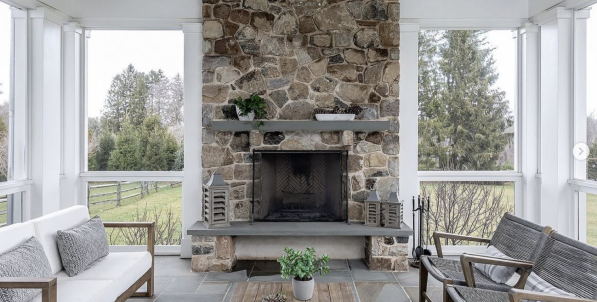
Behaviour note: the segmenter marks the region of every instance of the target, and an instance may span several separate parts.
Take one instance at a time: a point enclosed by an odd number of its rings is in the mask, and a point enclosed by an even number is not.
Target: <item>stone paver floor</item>
[[[195,273],[190,271],[190,259],[182,259],[172,256],[157,256],[155,262],[156,267],[155,294],[153,298],[132,298],[127,301],[134,302],[168,302],[172,301],[183,302],[189,301],[198,302],[222,302],[230,301],[237,283],[249,281],[289,282],[279,276],[279,264],[274,261],[240,261],[231,273]],[[360,260],[332,260],[330,264],[331,272],[327,276],[315,276],[316,282],[348,282],[352,284],[352,289],[357,302],[399,302],[418,301],[418,270],[412,268],[409,272],[400,273],[394,272],[373,272],[368,270],[364,262]],[[430,277],[429,290],[434,301],[441,301],[441,284]]]

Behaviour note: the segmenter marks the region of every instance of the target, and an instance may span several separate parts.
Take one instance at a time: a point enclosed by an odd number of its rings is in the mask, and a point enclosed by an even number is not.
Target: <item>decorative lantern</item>
[[[229,213],[228,209],[229,199],[230,185],[225,182],[221,174],[217,173],[215,170],[210,179],[203,187],[203,192],[204,196],[203,205],[204,225],[208,228],[225,227],[229,227]]]
[[[365,226],[381,226],[381,201],[378,192],[373,188],[369,193],[368,197],[365,201]]]
[[[399,200],[399,196],[397,192],[397,187],[394,183],[390,188],[391,192],[390,193],[387,201],[384,208],[384,227],[391,228],[395,228],[400,229],[403,222],[403,202]]]

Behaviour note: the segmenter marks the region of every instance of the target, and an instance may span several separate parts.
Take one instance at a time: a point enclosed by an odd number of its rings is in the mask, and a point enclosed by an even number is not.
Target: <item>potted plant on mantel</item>
[[[254,94],[249,97],[250,98],[243,99],[240,97],[235,101],[236,109],[237,114],[240,121],[253,121],[255,117],[259,118],[264,117],[266,113],[265,109],[266,105],[265,100],[258,95]]]
[[[328,263],[330,259],[326,253],[320,257],[316,257],[314,247],[307,247],[305,251],[296,251],[289,247],[285,248],[286,255],[281,256],[277,261],[281,264],[281,274],[283,278],[288,279],[292,278],[292,285],[294,297],[299,300],[306,301],[312,298],[314,287],[314,274],[318,272],[322,275],[329,274],[329,268]]]

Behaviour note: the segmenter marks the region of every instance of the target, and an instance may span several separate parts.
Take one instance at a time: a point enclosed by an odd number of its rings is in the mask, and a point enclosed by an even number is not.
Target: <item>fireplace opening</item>
[[[254,178],[254,192],[258,193],[254,198],[253,219],[257,221],[325,222],[340,221],[347,216],[342,214],[345,208],[346,182],[345,175],[347,155],[345,151],[284,151],[256,150],[252,158],[260,158],[260,164],[261,172],[259,178]]]

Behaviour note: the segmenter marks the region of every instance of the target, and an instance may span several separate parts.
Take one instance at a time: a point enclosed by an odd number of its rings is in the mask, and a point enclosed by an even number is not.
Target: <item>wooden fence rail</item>
[[[151,190],[157,193],[159,189],[167,187],[172,188],[182,184],[182,182],[170,182],[163,185],[159,185],[158,182],[143,181],[139,182],[127,182],[117,181],[113,183],[97,185],[92,186],[88,185],[88,195],[89,205],[102,204],[112,202],[116,202],[119,207],[122,201],[133,197],[140,196],[143,198],[151,193]],[[93,189],[105,188],[109,188],[111,187],[115,187],[114,191],[102,193],[91,194]],[[90,201],[92,198],[101,197],[115,195],[115,198],[110,198],[103,200]],[[140,192],[127,195],[122,194],[136,190]],[[124,185],[139,184],[136,186],[123,188]]]

